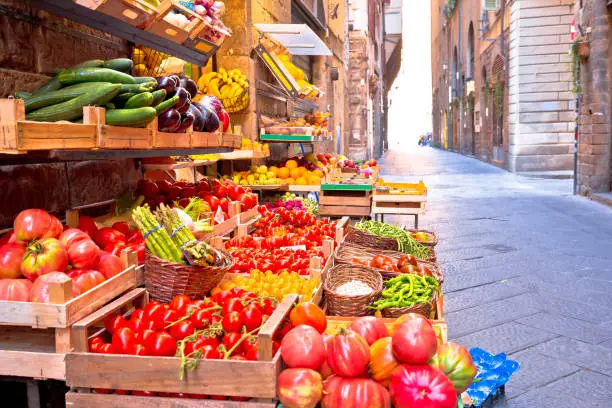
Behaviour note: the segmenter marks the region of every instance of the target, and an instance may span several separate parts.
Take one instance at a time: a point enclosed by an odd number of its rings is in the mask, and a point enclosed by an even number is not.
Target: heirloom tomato
[[[90,269],[96,267],[100,258],[100,248],[90,239],[83,239],[67,247],[66,247],[70,263],[75,268]]]
[[[326,380],[323,390],[323,398],[321,402],[321,408],[344,408],[348,407],[355,408],[391,408],[391,401],[389,393],[385,387],[373,380],[368,378],[345,378],[334,375]]]
[[[429,322],[425,320],[407,320],[396,327],[392,339],[393,353],[397,360],[403,363],[417,365],[426,364],[432,358],[436,351],[437,347],[437,338],[434,330]]]
[[[21,266],[21,271],[28,279],[33,280],[40,276],[53,271],[63,272],[68,265],[68,255],[65,249],[57,239],[53,238],[48,238],[32,242],[27,248]]]
[[[30,302],[50,303],[49,283],[61,283],[66,281],[69,277],[68,275],[62,272],[51,272],[37,278],[32,285],[30,292]],[[72,288],[72,296],[76,298],[80,293],[77,287],[73,283]]]
[[[363,316],[356,319],[350,324],[349,329],[363,337],[370,346],[376,341],[381,338],[389,336],[388,330],[382,319],[379,319],[373,316]]]
[[[56,237],[61,233],[63,229],[59,220],[42,209],[29,209],[20,212],[15,219],[13,224],[15,236],[18,241],[27,243],[32,240],[37,239],[52,238]]]
[[[290,330],[283,338],[281,344],[281,355],[284,361],[289,367],[296,368],[309,368],[315,370],[320,369],[325,359],[325,348],[322,337],[315,329],[310,326],[304,325],[300,325]]]
[[[374,342],[370,347],[370,354],[371,354],[369,366],[369,372],[373,379],[385,386],[388,386],[393,370],[400,364],[394,357],[392,349],[392,337],[384,337]]]
[[[308,325],[316,329],[320,333],[324,333],[327,327],[327,320],[325,314],[322,309],[312,302],[303,302],[294,307],[290,314],[290,321],[293,326]]]
[[[22,259],[26,251],[26,247],[24,245],[17,243],[6,243],[0,247],[0,279],[18,278],[22,276],[21,267]]]
[[[437,368],[446,375],[453,384],[457,393],[461,393],[465,391],[471,383],[477,372],[477,370],[473,362],[470,354],[466,348],[453,342],[449,342],[439,346],[431,362],[432,366]]]
[[[311,369],[303,368],[290,368],[281,372],[277,380],[277,390],[278,398],[285,408],[314,408],[318,403],[322,396],[323,385],[321,377],[319,373]]]
[[[0,279],[0,301],[21,301],[26,302],[30,300],[30,291],[32,284],[28,279]]]
[[[96,234],[98,230],[98,228],[93,218],[86,216],[79,216],[79,218],[78,229],[83,231],[84,232],[92,239],[94,239]]]
[[[336,374],[343,377],[355,377],[361,375],[366,371],[367,365],[370,359],[370,349],[365,339],[355,332],[343,330],[333,337],[328,347],[327,362],[332,371]]]
[[[107,280],[123,271],[124,265],[120,258],[114,255],[110,254],[106,252],[101,252],[98,263],[95,269],[102,273]]]
[[[88,291],[101,283],[105,281],[104,275],[100,272],[95,270],[80,270],[76,269],[67,274],[73,279],[73,287],[76,287],[80,293],[84,293]]]
[[[456,408],[457,404],[457,393],[450,380],[441,372],[435,368],[427,365],[414,365],[402,364],[393,371],[390,382],[389,389],[394,408]]]
[[[410,320],[421,320],[427,323],[431,324],[428,319],[424,316],[420,314],[416,313],[409,313],[402,315],[399,317],[392,323],[390,331],[390,335],[393,335],[394,332],[396,327],[400,325],[404,322]]]
[[[84,232],[79,229],[73,228],[69,228],[63,232],[59,237],[60,242],[64,248],[69,249],[73,245],[81,241],[86,240],[91,240],[91,238]]]

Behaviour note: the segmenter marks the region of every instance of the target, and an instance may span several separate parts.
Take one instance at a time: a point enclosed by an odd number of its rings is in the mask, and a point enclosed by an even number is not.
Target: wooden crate
[[[121,256],[129,266],[122,272],[75,298],[70,299],[72,292],[72,281],[69,277],[64,282],[51,283],[49,287],[51,303],[40,303],[5,301],[0,301],[0,371],[0,375],[65,380],[65,355],[73,346],[73,338],[70,327],[75,322],[93,312],[116,297],[144,282],[143,268],[136,268],[136,254],[126,251]]]
[[[149,397],[128,395],[106,394],[98,394],[84,391],[80,392],[71,391],[66,394],[66,408],[140,408],[144,407],[169,408],[276,408],[277,404],[276,400],[268,401],[231,401],[227,400],[223,401],[195,399],[175,398],[160,397],[156,396]]]
[[[24,101],[20,99],[0,99],[0,153],[19,154],[37,150],[72,149],[91,149],[96,147],[96,140],[97,128],[95,122],[84,122],[87,124],[79,124],[67,122],[38,122],[25,119],[25,112]]]
[[[191,128],[182,133],[177,133],[163,132],[158,130],[158,117],[154,117],[156,118],[147,126],[153,130],[152,148],[187,148],[191,147]]]
[[[411,195],[389,194],[379,194],[376,191],[372,197],[372,213],[377,214],[424,214],[426,201],[427,199],[426,195]]]
[[[190,133],[190,143],[192,148],[219,147],[218,141],[216,133],[200,132],[196,132],[194,131]]]
[[[199,28],[200,25],[204,24],[204,20],[197,14],[188,9],[175,0],[164,0],[157,8],[157,13],[146,26],[145,30],[159,36],[176,43],[181,44],[185,42],[193,31]],[[193,18],[186,26],[182,28],[168,22],[165,18],[175,9],[179,9],[183,15]]]
[[[241,135],[237,135],[226,133],[222,133],[222,140],[220,146],[223,147],[228,147],[236,149],[241,147],[242,143],[242,137]]]
[[[147,22],[154,14],[151,4],[150,4],[143,0],[77,0],[76,3],[91,9],[111,16],[125,23],[138,27]]]
[[[146,128],[126,127],[120,126],[106,125],[105,118],[105,108],[99,107],[84,107],[84,123],[97,123],[97,147],[101,149],[149,149],[153,147],[153,138],[157,128],[157,121],[155,120],[149,124]]]
[[[268,403],[276,397],[276,379],[281,369],[281,360],[280,353],[272,354],[272,338],[274,333],[288,315],[298,297],[290,294],[280,304],[264,325],[258,334],[259,348],[258,361],[220,360],[201,360],[195,369],[186,372],[183,380],[178,379],[182,360],[176,357],[160,357],[87,353],[88,337],[93,334],[105,336],[109,333],[96,331],[96,326],[100,326],[107,315],[121,309],[128,303],[140,300],[140,304],[146,301],[147,293],[144,289],[135,289],[74,325],[73,332],[75,351],[66,354],[66,383],[73,388],[87,388],[120,389],[161,392],[179,392],[193,394],[239,396],[268,399]]]

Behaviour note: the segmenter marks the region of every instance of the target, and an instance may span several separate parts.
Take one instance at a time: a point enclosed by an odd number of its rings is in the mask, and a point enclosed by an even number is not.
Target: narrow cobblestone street
[[[494,353],[504,352],[522,365],[506,387],[506,400],[495,406],[513,408],[608,408],[612,406],[612,241],[612,209],[571,194],[571,180],[547,180],[522,177],[471,158],[436,149],[415,147],[411,152],[391,151],[382,159],[384,179],[423,179],[429,189],[426,213],[420,220],[420,227],[435,230],[439,234],[438,258],[445,272],[445,311],[449,329],[449,338],[469,347],[477,346]],[[412,217],[385,217],[386,221],[412,225]]]

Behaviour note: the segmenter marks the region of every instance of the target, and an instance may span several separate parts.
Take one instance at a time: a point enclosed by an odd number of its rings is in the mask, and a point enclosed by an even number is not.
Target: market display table
[[[418,216],[425,213],[425,206],[427,199],[427,189],[421,180],[419,183],[385,183],[381,178],[381,181],[375,190],[372,199],[372,205],[371,212],[376,220],[380,214],[380,220],[384,222],[384,214],[407,215],[414,215],[415,219],[415,228],[418,228]]]

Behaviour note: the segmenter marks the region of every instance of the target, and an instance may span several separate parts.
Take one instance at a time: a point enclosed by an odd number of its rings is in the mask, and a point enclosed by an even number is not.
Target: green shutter
[[[484,10],[497,10],[499,7],[499,0],[484,0]]]

